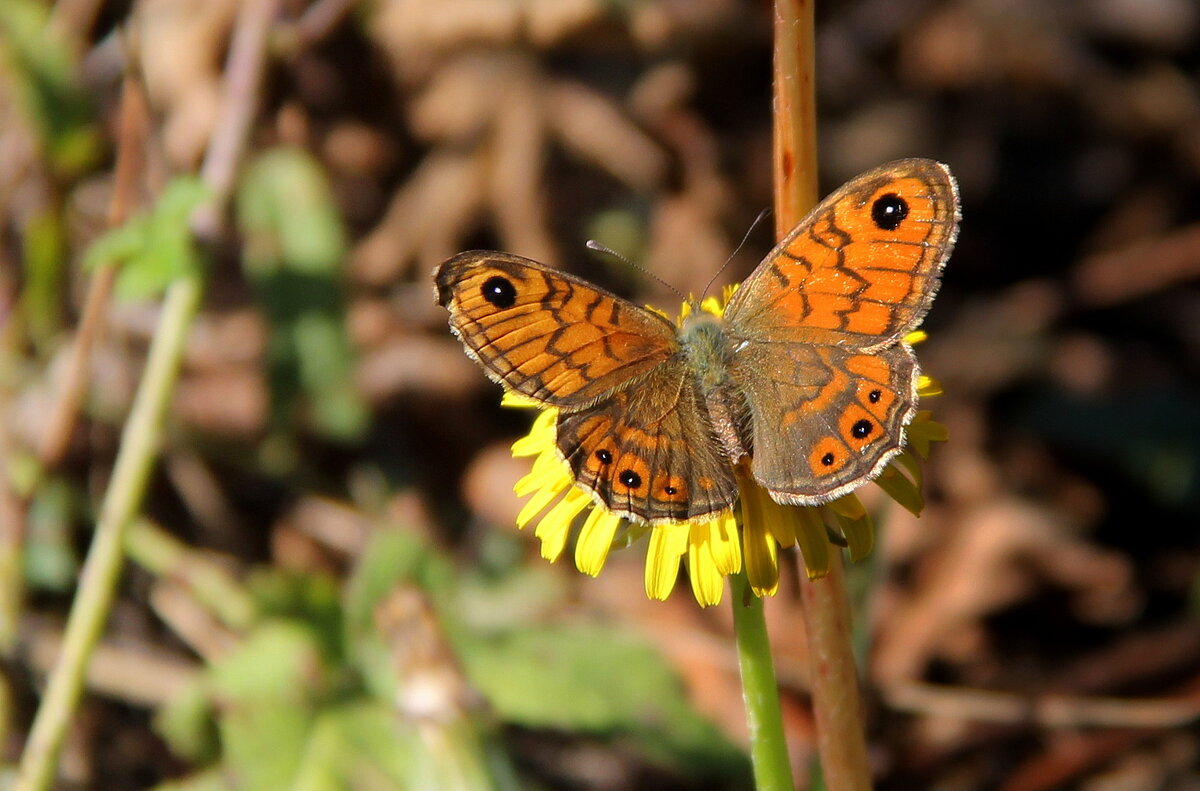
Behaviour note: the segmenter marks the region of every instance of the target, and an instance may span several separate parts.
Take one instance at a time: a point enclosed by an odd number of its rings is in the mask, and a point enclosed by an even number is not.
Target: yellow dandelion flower
[[[623,519],[594,501],[591,495],[575,484],[568,465],[558,454],[555,430],[559,410],[511,393],[505,393],[504,405],[541,409],[528,434],[512,445],[513,456],[535,458],[530,471],[513,488],[519,496],[531,496],[516,518],[519,529],[536,521],[535,535],[541,542],[541,556],[554,563],[562,556],[577,518],[587,512],[575,536],[574,559],[579,571],[595,577],[602,571],[610,551],[620,542],[649,531],[644,585],[649,598],[666,599],[676,586],[681,566],[685,565],[694,596],[703,607],[721,602],[726,577],[744,570],[751,588],[757,596],[773,595],[779,587],[779,550],[798,546],[809,578],[822,577],[830,567],[833,547],[846,547],[852,560],[864,558],[874,545],[874,531],[869,513],[852,492],[821,506],[779,505],[753,478],[743,462],[735,469],[739,493],[737,505],[703,521],[631,526],[632,530],[621,531]],[[894,501],[917,514],[922,506],[920,460],[928,456],[931,443],[946,440],[946,429],[920,410],[907,428],[908,448],[893,458],[875,481]],[[719,316],[736,287],[726,288],[721,301],[711,297],[701,302],[700,309]],[[942,390],[935,380],[921,375],[917,390],[920,396],[938,395]],[[924,340],[924,332],[909,333],[904,340],[911,345]],[[677,321],[682,322],[694,308],[686,302]]]

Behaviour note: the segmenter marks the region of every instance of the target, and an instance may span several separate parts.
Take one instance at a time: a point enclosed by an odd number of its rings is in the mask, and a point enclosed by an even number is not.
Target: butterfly
[[[905,428],[916,413],[918,364],[904,338],[928,311],[956,238],[960,216],[957,186],[947,166],[924,158],[893,162],[857,176],[823,200],[772,250],[730,298],[721,316],[695,308],[678,324],[580,279],[529,259],[502,252],[469,250],[444,261],[434,272],[438,303],[448,309],[451,329],[489,377],[540,404],[557,408],[556,446],[579,486],[615,515],[653,524],[702,521],[732,506],[738,495],[735,465],[746,463],[753,478],[779,503],[810,506],[829,502],[875,477],[904,446]]]

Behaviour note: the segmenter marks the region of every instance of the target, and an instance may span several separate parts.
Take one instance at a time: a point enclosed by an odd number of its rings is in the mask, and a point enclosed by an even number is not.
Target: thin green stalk
[[[745,572],[731,576],[733,613],[738,657],[748,724],[751,757],[757,791],[793,791],[794,785],[783,726],[777,685],[761,599],[750,592]]]
[[[50,677],[24,750],[13,791],[44,791],[52,782],[60,748],[80,698],[86,665],[106,621],[120,576],[125,531],[140,508],[149,474],[158,452],[164,417],[174,389],[187,333],[198,308],[203,287],[198,275],[176,281],[167,292],[145,369],[124,430],[113,472],[66,626],[62,651]]]

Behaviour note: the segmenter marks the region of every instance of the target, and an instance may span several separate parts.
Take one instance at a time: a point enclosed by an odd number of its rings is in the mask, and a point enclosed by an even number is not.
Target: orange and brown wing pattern
[[[617,392],[608,399],[588,409],[558,416],[557,445],[580,486],[590,491],[611,513],[649,523],[694,522],[709,518],[732,505],[738,492],[732,470],[711,428],[711,422],[684,360],[676,359],[656,368],[635,386]]]
[[[448,259],[434,271],[439,304],[449,309],[451,328],[489,375],[521,394],[553,406],[579,408],[603,398],[678,353],[675,327],[663,318],[574,277],[522,257],[494,251],[468,251]]]
[[[904,444],[904,427],[915,415],[917,367],[911,348],[902,343],[874,352],[827,347],[746,342],[734,356],[733,373],[747,399],[753,448],[752,474],[780,502],[801,505],[815,505],[833,500],[878,474]]]
[[[932,160],[912,159],[894,162],[860,175],[826,198],[770,253],[733,296],[724,314],[734,337],[811,343],[869,349],[886,346],[914,327],[928,310],[957,234],[959,208],[956,184],[947,167]]]

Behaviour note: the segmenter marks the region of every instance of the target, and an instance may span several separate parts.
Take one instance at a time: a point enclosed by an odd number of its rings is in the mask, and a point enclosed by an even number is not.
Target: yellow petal
[[[687,555],[689,577],[694,596],[699,604],[705,607],[719,604],[722,598],[724,586],[724,575],[717,570],[709,543],[692,540],[689,544]],[[693,538],[695,533],[695,527],[693,527]]]
[[[737,573],[741,570],[742,562],[740,539],[732,510],[726,510],[709,522],[705,523],[708,529],[706,540],[716,568],[721,575],[728,575]]]
[[[757,596],[772,595],[777,591],[779,576],[777,558],[777,544],[764,525],[758,500],[755,496],[745,496],[745,490],[740,500],[742,516],[742,527],[745,563],[748,581]]]
[[[541,556],[552,562],[557,561],[565,547],[571,524],[575,517],[592,502],[589,495],[576,487],[571,487],[563,498],[539,522],[535,534],[541,541]]]
[[[744,529],[745,558],[747,577],[755,594],[761,597],[775,594],[778,588],[779,576],[777,553],[777,546],[773,539],[762,530]]]
[[[920,411],[907,429],[906,433],[909,445],[921,458],[928,458],[932,442],[943,442],[948,440],[949,436],[946,426],[933,420],[929,411]]]
[[[933,378],[922,374],[918,379],[918,395],[922,397],[930,397],[942,395],[944,391],[940,382]]]
[[[524,496],[532,492],[546,488],[564,489],[572,482],[568,469],[554,454],[543,453],[535,460],[529,473],[518,480],[512,489],[519,496]]]
[[[866,557],[873,550],[874,538],[873,524],[869,515],[864,511],[863,515],[856,519],[833,511],[833,517],[846,541],[850,559],[856,562]]]
[[[919,516],[924,504],[922,496],[913,483],[901,473],[896,467],[889,465],[875,482],[894,500],[914,515]]]
[[[555,448],[556,433],[555,424],[558,410],[548,409],[540,413],[532,425],[528,434],[512,444],[512,456],[532,456],[540,453],[553,452]]]
[[[605,564],[615,534],[621,519],[603,508],[598,506],[593,509],[582,526],[575,548],[575,564],[580,571],[593,577],[598,576]]]
[[[501,405],[506,407],[519,408],[544,408],[544,404],[531,398],[509,390],[505,390],[502,396]],[[558,411],[550,407],[547,411]]]
[[[796,513],[796,536],[803,558],[808,579],[814,579],[823,576],[829,572],[831,554],[829,539],[824,522],[816,508],[800,507],[793,509]]]
[[[909,449],[905,449],[892,460],[892,465],[898,465],[907,471],[916,488],[920,490],[923,484],[923,471],[919,460]]]
[[[538,491],[522,508],[516,519],[517,529],[522,529],[536,516],[540,513],[558,496],[562,493],[563,488],[555,489],[546,488]]]
[[[850,519],[859,519],[865,516],[867,512],[859,499],[853,492],[830,502],[828,505],[835,513]]]
[[[650,545],[648,550],[645,571],[645,582],[647,597],[664,601],[670,594],[677,578],[681,557],[687,550],[690,531],[688,524],[655,526],[651,530]]]

